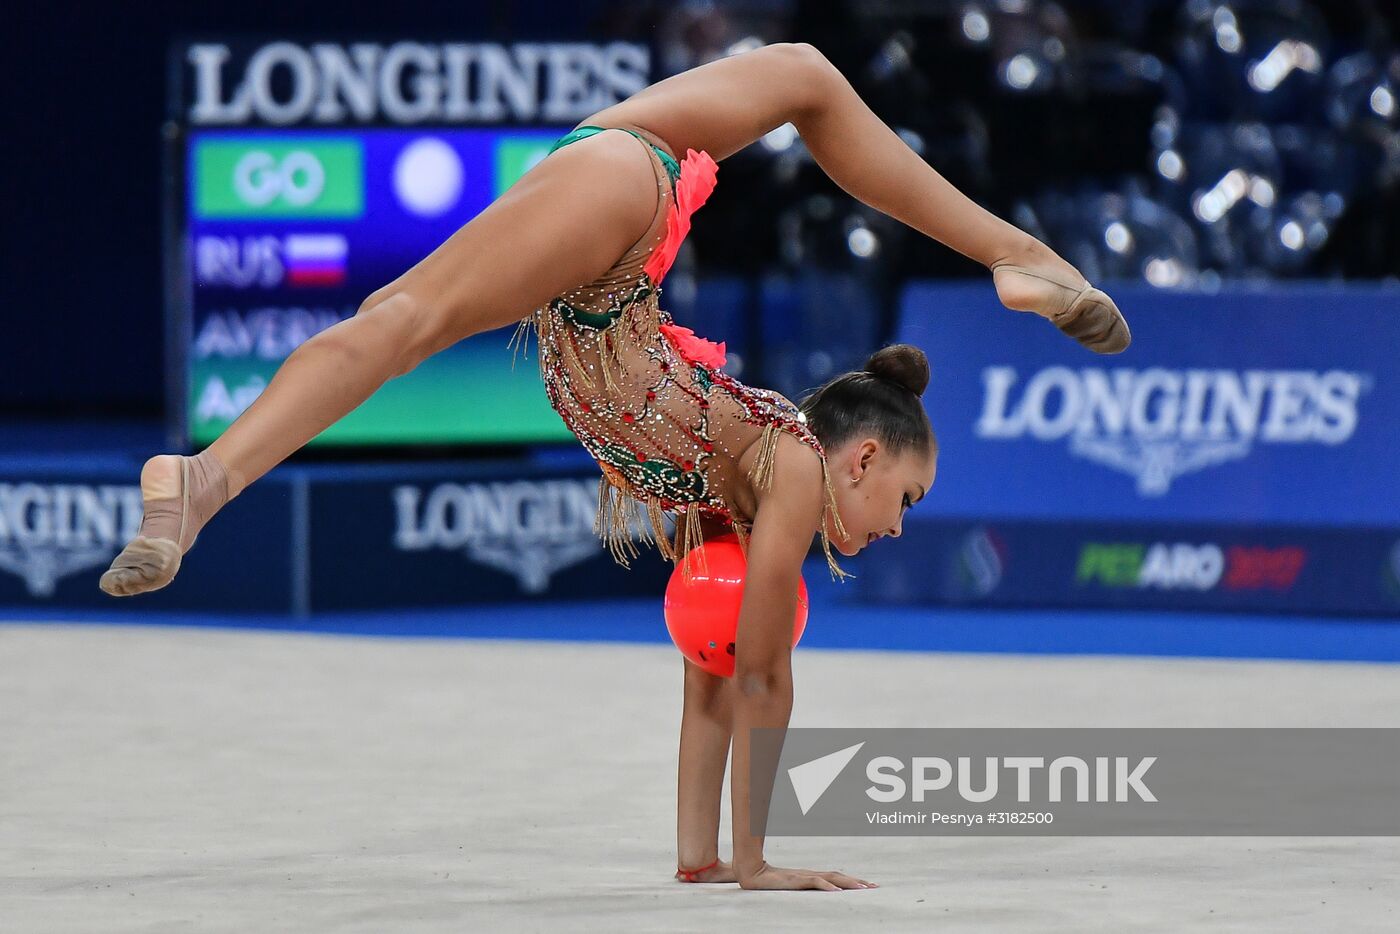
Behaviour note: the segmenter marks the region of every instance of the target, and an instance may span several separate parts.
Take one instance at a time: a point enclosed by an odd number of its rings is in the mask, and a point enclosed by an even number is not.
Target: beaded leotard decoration
[[[690,227],[690,215],[704,203],[715,186],[717,165],[707,153],[690,150],[682,164],[640,132],[624,129],[646,145],[658,180],[659,204],[648,232],[606,273],[593,282],[564,292],[522,321],[515,339],[521,342],[532,325],[537,337],[540,371],[550,403],[602,469],[597,530],[620,565],[638,556],[634,535],[653,543],[664,556],[677,562],[701,541],[701,516],[727,521],[745,547],[753,518],[741,514],[728,492],[743,480],[739,475],[739,455],[757,442],[757,454],[746,478],[757,492],[770,486],[779,432],[787,432],[813,448],[821,458],[825,490],[820,536],[832,575],[845,576],[832,556],[826,522],[844,536],[822,447],[796,406],[775,392],[748,386],[722,371],[726,349],[679,327],[659,305],[660,285]],[[561,138],[552,150],[605,130],[586,125]],[[675,515],[674,540],[665,529],[665,513]]]

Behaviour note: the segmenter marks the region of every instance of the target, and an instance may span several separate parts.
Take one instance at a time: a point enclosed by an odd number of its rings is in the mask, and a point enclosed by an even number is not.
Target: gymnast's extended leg
[[[563,291],[593,280],[612,266],[647,230],[658,207],[655,174],[644,145],[623,133],[604,133],[561,149],[539,164],[490,206],[399,279],[367,298],[356,315],[313,336],[289,356],[256,401],[205,451],[194,457],[163,455],[149,459],[140,474],[145,511],[140,532],[101,578],[103,591],[125,597],[169,584],[200,528],[229,499],[360,404],[390,378],[408,372],[427,357],[471,335],[515,322]]]

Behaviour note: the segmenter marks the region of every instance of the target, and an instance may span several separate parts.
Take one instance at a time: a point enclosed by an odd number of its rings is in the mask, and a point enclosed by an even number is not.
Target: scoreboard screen
[[[180,356],[179,430],[196,447],[210,443],[260,394],[284,359],[304,340],[354,313],[361,301],[427,255],[538,162],[568,126],[546,128],[189,129],[182,143],[183,181],[176,218],[177,350]],[[336,445],[505,444],[564,440],[570,437],[540,385],[535,358],[514,360],[507,346],[511,328],[473,336],[392,381],[312,443]]]

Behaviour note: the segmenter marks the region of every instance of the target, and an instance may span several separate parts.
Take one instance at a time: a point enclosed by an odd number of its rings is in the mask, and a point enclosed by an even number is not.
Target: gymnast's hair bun
[[[864,366],[864,371],[873,375],[893,382],[906,388],[917,396],[921,396],[927,387],[930,377],[930,367],[925,353],[916,346],[901,343],[885,347],[872,354]]]

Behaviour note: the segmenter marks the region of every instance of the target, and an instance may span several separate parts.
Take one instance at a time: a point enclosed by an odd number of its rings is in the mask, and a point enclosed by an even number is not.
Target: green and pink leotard
[[[522,330],[532,324],[538,339],[540,372],[551,404],[602,468],[598,528],[615,559],[625,565],[639,554],[633,538],[651,539],[664,556],[677,561],[701,540],[700,515],[726,520],[745,543],[753,520],[741,513],[728,491],[745,480],[760,490],[771,481],[778,432],[789,432],[819,453],[826,479],[825,512],[840,529],[823,448],[794,404],[777,393],[745,385],[722,371],[726,350],[677,325],[659,305],[660,285],[690,228],[690,218],[715,188],[717,165],[707,153],[690,150],[679,165],[661,142],[640,129],[581,126],[556,142],[554,149],[612,128],[627,132],[646,145],[658,183],[658,208],[648,231],[607,272],[592,282],[562,293],[522,322]],[[746,478],[739,476],[738,456],[757,441],[758,455]],[[842,573],[833,560],[823,521],[821,536],[833,574]],[[665,513],[675,515],[675,538],[665,530]]]

